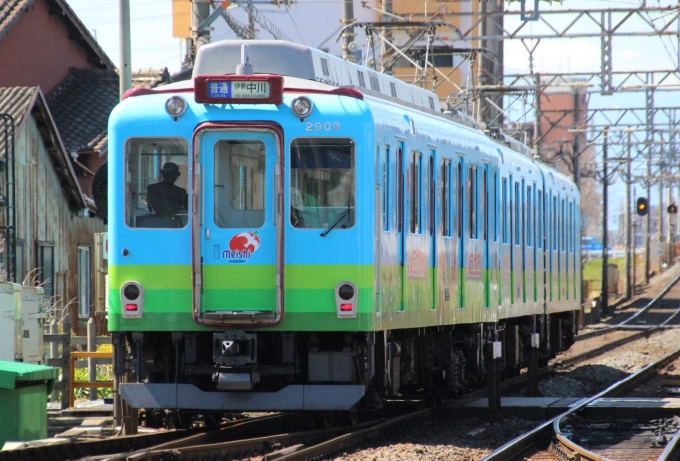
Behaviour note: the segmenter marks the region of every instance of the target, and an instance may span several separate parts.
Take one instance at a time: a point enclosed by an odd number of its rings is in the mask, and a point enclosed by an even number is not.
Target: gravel
[[[383,461],[406,460],[445,460],[468,461],[479,460],[508,441],[534,427],[536,423],[506,415],[502,420],[495,421],[484,418],[468,418],[444,421],[429,419],[375,443],[365,448],[352,452],[347,452],[333,459],[347,461]]]

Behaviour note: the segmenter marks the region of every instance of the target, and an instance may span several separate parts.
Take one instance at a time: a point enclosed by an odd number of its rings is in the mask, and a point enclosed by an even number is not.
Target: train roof
[[[367,90],[411,104],[419,108],[439,112],[441,108],[436,93],[404,82],[394,77],[342,59],[311,47],[284,41],[270,40],[227,40],[204,45],[199,48],[192,77],[200,75],[233,74],[237,66],[241,61],[241,48],[244,44],[248,45],[248,56],[255,73],[267,73],[300,78],[336,86],[353,86],[362,91]]]

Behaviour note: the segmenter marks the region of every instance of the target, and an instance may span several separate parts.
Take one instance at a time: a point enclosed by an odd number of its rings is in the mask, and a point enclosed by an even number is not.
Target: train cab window
[[[341,138],[299,138],[292,141],[290,149],[290,196],[291,224],[297,228],[328,228],[333,225],[335,229],[346,229],[352,227],[355,221],[355,146],[353,140]]]
[[[215,177],[214,220],[216,225],[221,228],[259,228],[264,224],[265,216],[265,148],[264,143],[258,140],[220,140],[215,146]]]
[[[132,138],[126,141],[125,152],[125,220],[127,225],[134,228],[181,228],[186,226],[188,218],[188,142],[182,138]]]

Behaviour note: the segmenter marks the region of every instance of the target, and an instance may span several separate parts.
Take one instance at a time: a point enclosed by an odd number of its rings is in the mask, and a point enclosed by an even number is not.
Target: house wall
[[[50,14],[48,6],[41,0],[35,0],[21,16],[2,40],[0,51],[0,87],[25,86],[39,86],[46,95],[50,94],[68,74],[69,68],[96,68],[89,62],[85,51],[75,41],[70,40],[67,28],[57,16]]]
[[[100,218],[84,217],[82,211],[76,212],[71,210],[67,196],[61,186],[62,180],[56,171],[33,117],[29,116],[15,136],[17,225],[16,237],[23,240],[25,249],[23,257],[24,267],[29,271],[36,267],[38,252],[37,242],[54,242],[54,305],[60,309],[59,316],[64,312],[70,313],[76,335],[85,335],[87,319],[78,317],[78,264],[78,245],[90,246],[91,266],[93,275],[94,232],[105,232],[106,227]],[[96,317],[98,334],[105,333],[105,321],[101,324],[102,317]],[[94,300],[93,285],[92,281],[90,299]],[[94,317],[94,309],[90,310]]]

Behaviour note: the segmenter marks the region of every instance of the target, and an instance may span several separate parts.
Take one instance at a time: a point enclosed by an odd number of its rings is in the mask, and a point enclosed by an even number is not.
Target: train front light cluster
[[[139,318],[142,316],[144,295],[143,288],[138,282],[130,281],[124,284],[121,289],[122,314],[123,318]]]
[[[313,105],[312,101],[308,98],[304,96],[301,96],[294,99],[291,104],[291,108],[294,114],[302,121],[310,115],[313,109]]]
[[[187,103],[185,99],[181,96],[172,96],[166,100],[165,107],[167,113],[176,120],[185,112],[187,107]]]
[[[338,284],[335,289],[336,311],[338,318],[355,318],[357,311],[357,288],[352,282],[345,281]]]

